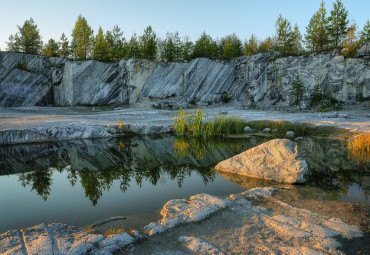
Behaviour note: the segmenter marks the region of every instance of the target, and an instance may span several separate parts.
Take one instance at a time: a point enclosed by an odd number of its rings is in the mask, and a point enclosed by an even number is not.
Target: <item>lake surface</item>
[[[27,227],[43,223],[61,222],[82,227],[101,219],[116,216],[128,216],[144,225],[158,218],[159,211],[168,200],[176,198],[188,198],[194,194],[205,193],[220,196],[236,193],[258,186],[271,186],[269,182],[214,172],[214,165],[221,161],[245,150],[272,139],[272,137],[252,136],[240,139],[219,139],[207,141],[192,138],[180,139],[166,135],[110,139],[76,140],[54,143],[39,143],[24,145],[0,146],[0,232]],[[369,162],[363,162],[350,155],[342,141],[319,138],[305,138],[299,142],[299,149],[309,165],[310,172],[306,186],[311,187],[313,199],[334,199],[369,203],[370,181],[370,171]]]

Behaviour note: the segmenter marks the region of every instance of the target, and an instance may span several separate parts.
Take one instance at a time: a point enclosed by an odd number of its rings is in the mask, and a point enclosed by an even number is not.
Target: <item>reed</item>
[[[224,116],[215,116],[212,118],[205,115],[203,110],[197,109],[195,111],[190,113],[181,109],[173,117],[174,121],[174,125],[175,135],[180,136],[189,135],[197,137],[220,136],[234,134],[238,134],[242,133],[245,126],[246,122],[239,117],[235,116],[226,117]]]
[[[347,145],[349,152],[349,156],[354,159],[361,163],[367,162],[370,161],[370,133],[362,133],[364,134],[359,134],[354,136],[348,140],[348,145]]]

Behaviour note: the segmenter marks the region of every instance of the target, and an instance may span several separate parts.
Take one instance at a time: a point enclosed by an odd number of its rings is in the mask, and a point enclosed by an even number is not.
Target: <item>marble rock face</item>
[[[255,147],[224,161],[220,162],[215,168],[217,171],[234,173],[251,177],[264,179],[289,183],[301,183],[305,182],[304,176],[308,171],[308,167],[306,162],[300,155],[298,151],[298,147],[296,143],[286,139],[275,139]]]
[[[236,58],[229,61],[200,58],[185,62],[159,63],[141,59],[124,59],[117,63],[104,63],[93,60],[83,61],[73,61],[61,58],[56,58],[12,52],[0,52],[0,107],[23,106],[42,106],[105,105],[109,104],[126,105],[148,100],[170,107],[185,106],[191,104],[202,106],[226,102],[229,98],[243,105],[264,108],[293,105],[296,101],[292,92],[292,83],[298,74],[304,86],[303,97],[298,107],[305,108],[310,102],[315,85],[319,85],[325,98],[332,97],[349,105],[360,99],[370,98],[370,47],[368,42],[359,47],[356,57],[352,58],[345,58],[337,52],[317,53],[306,56],[281,56],[275,53],[264,53]]]

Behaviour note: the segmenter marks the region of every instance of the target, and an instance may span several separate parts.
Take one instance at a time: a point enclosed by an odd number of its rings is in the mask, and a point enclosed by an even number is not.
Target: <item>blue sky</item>
[[[124,31],[124,35],[127,39],[135,32],[141,34],[147,25],[151,25],[159,37],[164,37],[167,31],[173,32],[179,31],[180,35],[189,35],[194,42],[203,31],[215,38],[224,36],[234,32],[243,40],[249,38],[252,33],[261,39],[274,34],[275,29],[274,25],[279,13],[293,24],[297,23],[303,35],[310,18],[319,7],[321,0],[194,0],[113,0],[100,1],[96,0],[64,0],[60,1],[44,0],[0,0],[1,13],[0,18],[0,49],[5,50],[9,35],[17,32],[17,25],[22,25],[26,19],[32,17],[40,30],[44,42],[51,38],[59,40],[63,31],[69,38],[79,13],[83,15],[96,33],[100,25],[105,30],[110,29],[116,24]],[[349,13],[349,19],[356,22],[360,30],[364,24],[370,17],[370,0],[342,0]],[[329,13],[334,0],[326,0],[325,5]]]

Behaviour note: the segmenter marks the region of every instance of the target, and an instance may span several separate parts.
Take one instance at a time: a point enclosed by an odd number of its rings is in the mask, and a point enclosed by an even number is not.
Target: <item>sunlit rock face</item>
[[[286,139],[275,139],[260,145],[219,163],[215,168],[218,171],[230,172],[251,177],[264,179],[289,183],[301,183],[305,182],[304,176],[308,171],[307,163],[300,155],[298,151],[298,147],[296,143]]]
[[[77,61],[11,52],[0,52],[0,106],[6,107],[15,106],[54,105],[64,106],[83,105],[105,105],[109,104],[122,105],[133,104],[140,101],[152,100],[164,106],[184,106],[196,104],[202,106],[225,102],[227,98],[233,99],[246,106],[255,106],[263,108],[294,105],[295,101],[292,91],[293,80],[299,75],[304,87],[302,99],[299,103],[301,108],[307,106],[310,102],[315,85],[319,85],[324,96],[331,97],[348,104],[370,98],[370,48],[369,43],[361,46],[356,57],[352,58],[346,58],[336,52],[317,53],[305,56],[289,56],[283,57],[275,53],[266,53],[240,57],[230,60],[213,60],[202,58],[195,59],[188,62],[158,63],[140,59],[121,60],[117,63],[104,63],[93,60],[83,61]]]

